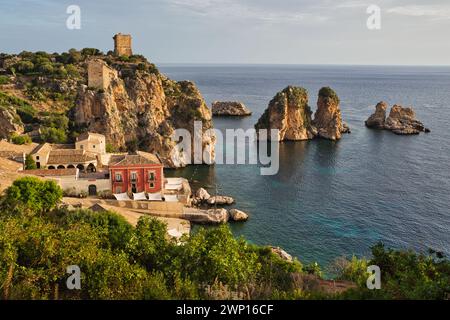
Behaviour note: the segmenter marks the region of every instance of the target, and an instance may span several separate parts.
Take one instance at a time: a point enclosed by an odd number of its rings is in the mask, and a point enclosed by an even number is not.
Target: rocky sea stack
[[[255,130],[266,129],[280,129],[278,141],[289,140],[309,140],[318,137],[333,140],[339,140],[342,133],[349,133],[350,129],[342,122],[339,104],[339,98],[335,92],[329,87],[322,88],[319,92],[318,102],[317,103],[318,107],[313,121],[311,109],[308,104],[308,94],[306,89],[299,87],[295,87],[289,86],[280,92],[273,98],[268,107],[255,126]]]
[[[255,126],[255,130],[266,129],[279,129],[278,141],[289,140],[308,140],[314,138],[318,132],[312,124],[311,116],[312,112],[308,104],[308,94],[306,89],[299,87],[288,86],[283,90],[275,95],[275,96],[270,102],[268,107],[260,118]],[[268,134],[268,139],[270,139],[270,134]]]
[[[334,90],[329,87],[323,87],[319,92],[318,96],[317,107],[314,117],[313,123],[317,129],[317,133],[319,137],[331,140],[340,140],[342,133],[349,133],[350,131],[347,125],[345,125],[342,121],[340,109],[340,99]]]
[[[370,128],[389,130],[398,135],[409,135],[418,134],[421,132],[430,132],[430,130],[424,126],[422,122],[416,120],[416,116],[414,110],[411,108],[405,108],[395,104],[391,109],[389,116],[386,119],[386,113],[388,106],[386,102],[379,102],[376,106],[376,111],[365,121],[365,125]]]
[[[253,113],[241,102],[224,102],[216,101],[212,103],[212,112],[213,116],[249,116]]]

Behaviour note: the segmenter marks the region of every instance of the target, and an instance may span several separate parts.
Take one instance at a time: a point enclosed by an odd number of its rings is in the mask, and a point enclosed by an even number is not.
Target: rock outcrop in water
[[[308,105],[308,95],[306,89],[298,87],[289,86],[275,96],[269,104],[269,106],[260,118],[255,126],[256,130],[265,129],[279,129],[279,141],[288,140],[309,140],[318,137],[333,140],[340,140],[342,133],[350,133],[349,127],[342,122],[339,104],[339,99],[336,93],[332,89],[327,87],[320,90],[317,104],[318,107],[313,121],[311,117],[312,113],[311,109]]]
[[[414,110],[411,108],[405,108],[395,104],[391,109],[389,116],[386,118],[387,103],[381,102],[377,104],[375,113],[368,118],[365,123],[367,127],[372,128],[389,130],[398,135],[407,135],[418,134],[421,132],[430,132],[430,130],[424,126],[422,122],[416,120],[416,116]]]
[[[365,125],[370,128],[380,129],[384,129],[385,128],[386,116],[386,112],[388,107],[387,103],[383,102],[379,102],[376,106],[376,108],[375,113],[370,116],[365,122]]]
[[[308,104],[308,95],[306,89],[299,87],[288,86],[274,97],[270,102],[268,107],[260,118],[255,126],[257,132],[261,129],[279,129],[278,141],[289,140],[307,140],[312,139],[316,136],[317,132],[316,128],[312,124],[311,118],[312,112]],[[267,137],[270,141],[270,132]]]
[[[216,101],[212,103],[212,112],[213,116],[248,116],[252,114],[252,112],[241,102],[222,102]]]
[[[194,121],[202,121],[202,133],[212,128],[211,113],[198,89],[192,82],[184,81],[179,82],[173,81],[156,72],[151,72],[141,65],[129,63],[113,63],[108,66],[111,72],[103,72],[105,86],[100,89],[83,86],[79,89],[74,114],[75,123],[79,126],[86,128],[90,131],[101,133],[117,148],[124,148],[130,144],[136,144],[139,149],[159,154],[167,167],[183,167],[187,162],[184,156],[175,149],[176,142],[172,141],[171,136],[175,129],[187,129],[194,140]],[[209,153],[210,159],[214,160],[214,150],[215,136],[203,134],[202,145]]]
[[[331,140],[340,140],[342,133],[349,133],[349,127],[343,123],[340,110],[340,101],[335,91],[328,87],[324,87],[319,91],[317,105],[317,109],[315,113],[313,123],[317,130],[317,135],[319,137]]]

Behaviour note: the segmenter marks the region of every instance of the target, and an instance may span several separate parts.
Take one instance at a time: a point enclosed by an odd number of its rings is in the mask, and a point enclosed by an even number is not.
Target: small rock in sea
[[[231,219],[235,221],[244,221],[248,220],[249,216],[248,214],[240,210],[236,209],[230,209],[229,212]]]
[[[234,199],[232,197],[226,196],[211,196],[207,201],[208,204],[211,205],[216,205],[214,204],[221,205],[230,205],[234,203]]]
[[[212,114],[215,116],[248,116],[252,114],[252,112],[241,102],[222,102],[216,101],[212,103]]]

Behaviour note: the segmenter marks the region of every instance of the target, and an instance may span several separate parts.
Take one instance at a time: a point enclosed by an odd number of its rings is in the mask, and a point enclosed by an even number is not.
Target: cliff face
[[[16,111],[12,108],[8,108],[0,105],[0,139],[8,139],[11,135],[16,134],[20,135],[24,132],[24,128],[19,116]]]
[[[318,135],[319,137],[331,140],[339,140],[342,133],[346,132],[346,129],[343,124],[339,105],[340,101],[337,95],[331,88],[325,87],[320,90],[318,96],[317,109],[314,118],[313,124],[316,126]]]
[[[308,98],[307,91],[303,88],[289,86],[277,94],[270,102],[268,107],[260,118],[255,126],[255,130],[266,129],[278,129],[279,131],[278,141],[289,140],[306,140],[314,138],[316,131],[312,124],[311,116],[312,112],[308,104]],[[270,138],[270,133],[268,133],[268,138]]]
[[[200,93],[192,82],[177,82],[170,80],[159,74],[137,69],[135,65],[125,64],[117,64],[110,66],[118,72],[109,73],[108,86],[102,90],[94,90],[83,85],[79,90],[74,113],[74,118],[77,125],[99,133],[105,134],[108,141],[118,148],[123,148],[133,143],[140,149],[159,154],[167,166],[174,167],[180,167],[186,165],[186,159],[176,152],[174,148],[176,143],[170,138],[175,129],[187,129],[194,138],[194,121],[202,121],[203,131],[212,128],[211,113],[207,107]],[[203,147],[209,149],[210,158],[214,159],[214,136],[203,136]]]
[[[350,132],[349,128],[342,122],[339,104],[339,99],[334,91],[329,88],[322,88],[319,93],[318,106],[314,119],[311,118],[312,113],[308,103],[308,95],[306,89],[297,87],[287,87],[273,98],[268,107],[255,126],[256,130],[263,129],[280,129],[279,141],[286,140],[308,140],[317,137],[333,140],[337,140],[341,138],[341,134]]]

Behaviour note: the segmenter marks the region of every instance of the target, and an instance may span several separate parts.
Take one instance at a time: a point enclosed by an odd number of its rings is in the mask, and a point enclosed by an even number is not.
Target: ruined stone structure
[[[131,42],[132,40],[131,35],[126,35],[119,33],[113,37],[114,41],[114,53],[119,56],[131,56],[132,54],[132,47]]]
[[[88,62],[88,87],[105,90],[109,87],[111,79],[114,79],[114,77],[117,77],[117,71],[109,67],[103,60],[97,59],[93,59]]]

